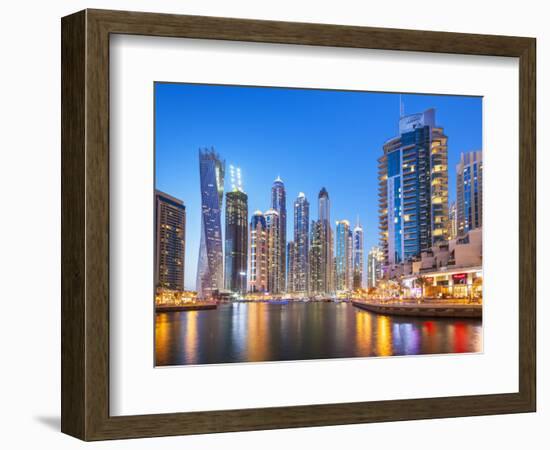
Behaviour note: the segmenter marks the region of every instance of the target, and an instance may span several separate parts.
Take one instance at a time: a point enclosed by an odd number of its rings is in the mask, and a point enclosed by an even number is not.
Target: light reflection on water
[[[221,305],[215,310],[162,313],[156,314],[155,338],[156,366],[194,364],[315,359],[377,356],[478,352],[482,351],[482,320],[464,319],[442,319],[420,318],[379,315],[358,309],[347,303],[291,303],[284,305],[261,303],[237,303]]]

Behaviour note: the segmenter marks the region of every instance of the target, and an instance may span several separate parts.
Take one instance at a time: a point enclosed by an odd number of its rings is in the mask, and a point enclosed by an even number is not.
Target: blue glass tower
[[[197,276],[197,289],[199,298],[209,298],[216,295],[219,290],[223,288],[223,257],[222,240],[221,217],[224,187],[225,165],[213,148],[209,149],[199,149],[199,162],[201,197],[201,236],[199,252]]]
[[[447,139],[441,127],[436,126],[435,110],[431,109],[424,112],[401,117],[399,124],[399,135],[387,141],[383,146],[384,154],[379,160],[379,195],[380,243],[385,256],[386,264],[394,265],[417,258],[421,252],[447,240],[448,228],[448,184]]]

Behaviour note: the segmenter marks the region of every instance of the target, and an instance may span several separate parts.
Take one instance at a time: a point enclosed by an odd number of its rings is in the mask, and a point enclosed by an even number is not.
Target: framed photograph
[[[535,38],[527,38],[97,10],[87,10],[62,18],[62,431],[85,440],[94,440],[298,427],[535,411],[536,399],[536,228]]]

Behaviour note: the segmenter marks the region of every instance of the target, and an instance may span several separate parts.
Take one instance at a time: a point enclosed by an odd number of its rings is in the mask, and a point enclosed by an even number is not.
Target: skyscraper
[[[246,279],[248,250],[248,199],[247,194],[243,191],[240,179],[240,169],[230,166],[232,186],[232,191],[226,193],[225,234],[225,272],[224,281],[225,289],[242,294],[246,291],[247,280]]]
[[[436,126],[435,110],[429,109],[424,112],[401,117],[399,123],[399,135],[387,141],[383,147],[383,154],[379,159],[379,216],[380,242],[387,264],[393,265],[416,258],[422,251],[447,240],[448,200],[447,138],[440,127]]]
[[[212,296],[223,287],[223,254],[222,241],[221,218],[224,187],[225,167],[225,161],[220,160],[219,155],[213,149],[199,149],[199,162],[201,197],[201,236],[199,252],[197,276],[197,289],[199,298],[208,298]]]
[[[357,218],[357,223],[353,230],[353,289],[361,289],[363,284],[363,274],[364,256],[363,251],[364,243],[364,238],[363,229],[359,221],[359,218]]]
[[[297,292],[296,289],[296,245],[294,241],[289,241],[287,244],[287,280],[286,293],[293,293]]]
[[[268,249],[267,234],[267,227],[265,218],[261,211],[256,211],[252,217],[250,224],[249,237],[249,244],[248,248],[249,252],[248,263],[248,290],[251,292],[266,292],[268,279],[267,256]]]
[[[309,274],[310,270],[309,265],[309,204],[304,193],[300,192],[294,203],[294,233],[295,259],[294,288],[294,292],[301,293],[307,293],[309,289]]]
[[[310,275],[309,278],[309,291],[313,294],[322,294],[326,293],[325,286],[325,272],[323,264],[323,251],[324,247],[323,243],[324,233],[324,228],[321,221],[311,221],[311,230],[309,262]]]
[[[320,233],[318,246],[320,246],[319,264],[317,277],[318,277],[317,283],[320,283],[320,293],[327,294],[333,292],[334,288],[333,280],[334,276],[334,268],[333,235],[330,220],[330,200],[327,190],[323,187],[319,193],[318,198],[318,203],[319,219],[316,226],[321,228],[314,233]],[[312,244],[313,246],[313,237]]]
[[[279,216],[279,246],[280,244],[279,255],[280,259],[279,266],[280,268],[278,286],[280,286],[280,291],[284,291],[286,283],[286,244],[287,240],[286,227],[286,192],[282,179],[278,176],[273,183],[271,193],[271,208],[278,212]]]
[[[382,277],[382,267],[384,260],[384,254],[379,247],[372,247],[368,254],[367,273],[367,288],[375,288]]]
[[[282,282],[281,271],[283,271],[283,267],[281,267],[282,258],[280,252],[281,251],[280,238],[279,234],[281,230],[280,221],[280,217],[278,211],[274,209],[269,209],[265,214],[266,225],[267,229],[267,269],[268,283],[267,288],[270,293],[275,294],[280,293],[282,289],[281,280]]]
[[[457,197],[457,232],[458,236],[462,236],[471,230],[482,226],[482,190],[483,176],[482,151],[476,151],[474,152],[461,153],[461,158],[456,167]]]
[[[345,291],[350,289],[350,278],[352,258],[349,253],[352,251],[352,246],[350,246],[350,226],[349,221],[346,220],[336,221],[336,234],[335,257],[335,289],[338,291]]]
[[[155,193],[155,226],[156,230],[155,239],[155,287],[181,291],[184,291],[185,246],[185,236],[186,216],[184,203],[180,200],[173,197],[167,194],[157,190]]]

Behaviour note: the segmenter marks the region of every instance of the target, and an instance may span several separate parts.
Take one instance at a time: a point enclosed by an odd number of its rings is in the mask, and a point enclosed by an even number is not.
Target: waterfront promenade
[[[482,303],[472,303],[465,301],[429,301],[423,300],[422,302],[414,301],[400,301],[352,300],[352,304],[358,308],[380,314],[384,314],[406,316],[431,317],[462,318],[482,318]]]

